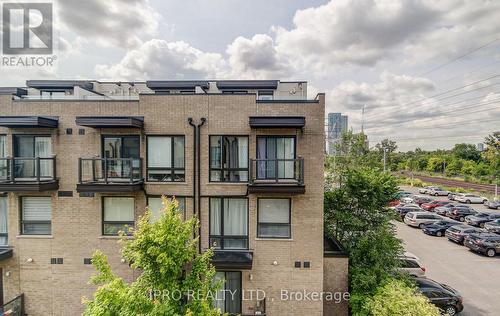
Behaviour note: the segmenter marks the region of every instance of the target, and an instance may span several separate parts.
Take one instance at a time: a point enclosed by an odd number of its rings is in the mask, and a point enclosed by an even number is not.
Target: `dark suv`
[[[451,316],[455,315],[463,310],[462,298],[460,294],[455,290],[447,285],[439,283],[433,280],[426,278],[416,278],[415,280],[418,288],[422,294],[428,298],[431,303],[435,305],[440,309],[447,315]]]
[[[500,253],[500,235],[492,234],[471,234],[465,241],[465,246],[472,250],[486,255],[489,257],[494,257],[498,253]]]
[[[453,208],[448,211],[447,210],[446,216],[458,221],[463,222],[465,221],[465,217],[471,215],[476,215],[477,213],[478,212],[473,209],[469,208]]]
[[[493,221],[496,219],[500,218],[500,213],[494,213],[480,212],[475,215],[467,216],[465,219],[466,223],[472,226],[484,227],[484,224],[488,222]]]

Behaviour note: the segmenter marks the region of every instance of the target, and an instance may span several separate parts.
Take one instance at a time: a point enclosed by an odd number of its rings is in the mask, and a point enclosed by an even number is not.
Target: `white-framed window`
[[[151,221],[156,221],[160,218],[161,214],[161,212],[163,209],[162,201],[161,197],[151,196],[149,196],[147,201],[148,207],[151,212]],[[179,210],[182,214],[183,218],[185,218],[185,197],[175,197],[176,201],[177,201],[179,206]]]
[[[291,238],[291,200],[288,198],[258,198],[258,217],[257,236],[260,238]]]
[[[130,234],[129,228],[134,228],[135,220],[135,212],[134,197],[103,197],[103,235],[118,235],[120,231]]]
[[[50,235],[52,231],[51,229],[52,207],[52,201],[51,197],[21,197],[21,235]]]

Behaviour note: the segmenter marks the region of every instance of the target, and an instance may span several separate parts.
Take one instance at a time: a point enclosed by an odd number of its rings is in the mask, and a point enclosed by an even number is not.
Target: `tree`
[[[397,196],[398,188],[395,178],[378,170],[362,168],[358,169],[346,169],[341,176],[343,180],[342,185],[325,192],[325,233],[339,240],[349,255],[350,301],[351,311],[357,315],[368,315],[365,304],[368,299],[373,295],[376,288],[385,280],[392,277],[399,262],[397,258],[403,251],[401,242],[396,236],[394,229],[390,221],[393,217],[392,213],[387,210],[387,204]]]
[[[487,144],[488,148],[490,148],[494,150],[498,153],[500,153],[500,131],[497,131],[492,134],[487,136],[485,139],[485,143]]]
[[[390,154],[391,153],[395,152],[398,147],[395,141],[389,140],[390,139],[385,139],[376,145],[375,146],[381,154],[385,151]]]
[[[466,160],[471,160],[475,162],[479,162],[481,158],[481,153],[477,149],[475,145],[462,143],[463,144],[456,144],[453,149],[452,152],[455,157]]]
[[[431,304],[427,298],[417,291],[417,289],[401,281],[393,279],[378,288],[374,297],[367,302],[368,308],[373,316],[380,316],[393,315],[410,316],[414,315],[425,316],[437,316],[441,315],[439,309],[435,306]]]
[[[442,172],[443,170],[444,164],[444,160],[440,157],[432,157],[427,161],[427,165],[426,170],[430,172]]]
[[[194,229],[199,225],[196,219],[183,221],[178,210],[178,204],[175,200],[171,203],[163,196],[164,210],[159,220],[154,222],[150,220],[151,215],[149,211],[139,220],[138,227],[133,233],[133,239],[127,239],[124,235],[121,240],[123,258],[130,263],[131,268],[142,272],[136,281],[129,284],[113,273],[106,257],[102,252],[98,251],[94,254],[92,262],[98,273],[91,278],[91,283],[99,286],[92,301],[85,299],[86,308],[84,314],[88,316],[182,315],[220,315],[220,312],[211,305],[220,285],[213,282],[215,270],[210,262],[212,254],[210,250],[199,255],[197,251],[197,238],[192,238]]]

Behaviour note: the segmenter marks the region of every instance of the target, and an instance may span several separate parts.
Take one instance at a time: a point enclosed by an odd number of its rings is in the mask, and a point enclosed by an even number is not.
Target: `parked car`
[[[488,201],[484,202],[484,205],[491,209],[495,209],[500,210],[500,200],[495,200],[497,201]]]
[[[483,203],[488,200],[486,199],[488,198],[478,196],[473,194],[459,194],[461,195],[456,195],[455,200],[462,203],[468,203],[466,204],[477,203]]]
[[[449,200],[454,201],[455,199],[455,197],[457,193],[449,193],[447,197],[448,197]]]
[[[404,218],[408,212],[422,211],[422,209],[416,204],[408,204],[404,205],[396,206],[395,209],[399,214],[402,220]]]
[[[445,216],[447,212],[447,211],[451,210],[455,208],[469,208],[469,207],[465,205],[455,204],[448,204],[440,207],[436,207],[434,210],[438,215],[442,215]]]
[[[472,234],[465,239],[465,246],[472,250],[486,255],[489,257],[493,257],[500,252],[500,235],[494,234]]]
[[[484,227],[485,223],[493,221],[496,219],[500,218],[500,213],[493,213],[483,212],[479,212],[475,215],[471,215],[467,216],[466,215],[465,222],[471,226]]]
[[[426,234],[434,236],[441,237],[445,235],[445,231],[449,228],[457,224],[455,223],[457,222],[446,220],[440,220],[442,221],[438,221],[431,224],[425,225],[422,231]]]
[[[428,194],[429,191],[433,188],[435,188],[435,186],[426,186],[419,189],[419,191],[420,194]]]
[[[434,196],[447,196],[450,192],[441,188],[437,187],[433,187],[427,191],[427,194]]]
[[[406,191],[400,190],[396,195],[397,198],[400,199],[406,197],[411,196],[413,193]]]
[[[415,227],[424,228],[425,225],[433,223],[438,221],[443,220],[443,217],[439,216],[438,215],[426,212],[410,212],[405,215],[404,221],[407,225]]]
[[[463,310],[463,299],[459,292],[447,285],[439,283],[431,279],[425,278],[416,278],[415,280],[418,288],[422,294],[428,298],[430,302],[436,306],[446,315],[453,316],[459,313]]]
[[[403,256],[402,256],[397,259],[400,261],[400,267],[398,270],[399,272],[403,272],[415,277],[421,277],[425,276],[425,271],[426,271],[425,267],[421,264],[418,258]]]
[[[441,201],[435,200],[428,203],[424,203],[420,206],[425,210],[428,211],[432,211],[435,209],[433,208],[444,206],[451,203],[450,201]]]
[[[449,240],[455,242],[459,244],[464,244],[464,242],[465,238],[471,234],[476,233],[476,234],[483,233],[487,233],[486,231],[478,228],[471,227],[467,225],[454,225],[456,226],[452,226],[445,231],[445,235],[448,239]]]
[[[456,207],[451,209],[446,212],[446,216],[452,219],[457,220],[461,222],[465,222],[465,217],[471,215],[476,215],[477,211],[473,209],[469,208],[456,208]]]
[[[418,204],[419,205],[433,201],[433,199],[429,197],[423,196],[414,196],[413,199],[414,203]]]
[[[495,219],[494,221],[488,222],[484,224],[484,228],[488,231],[492,233],[500,234],[500,219]]]

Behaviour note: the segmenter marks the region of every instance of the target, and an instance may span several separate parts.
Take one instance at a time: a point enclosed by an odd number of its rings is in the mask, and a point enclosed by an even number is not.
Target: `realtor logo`
[[[3,3],[3,54],[8,55],[44,55],[53,53],[53,8],[52,3]]]

